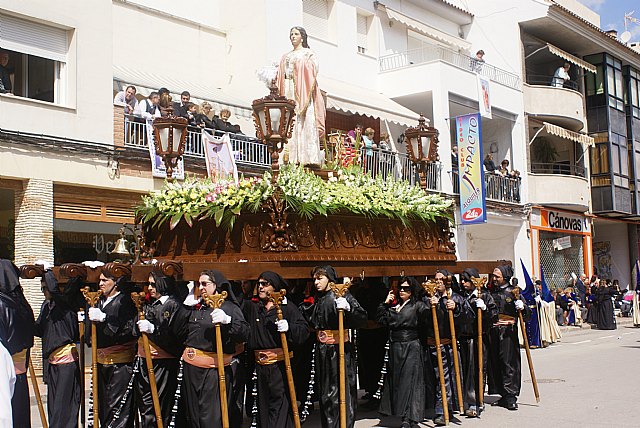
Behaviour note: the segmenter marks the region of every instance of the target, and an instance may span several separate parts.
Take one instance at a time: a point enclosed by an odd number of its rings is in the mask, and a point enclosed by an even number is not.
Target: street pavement
[[[519,411],[509,411],[503,408],[488,406],[479,419],[460,417],[452,419],[450,427],[500,427],[539,428],[545,425],[549,427],[575,428],[610,427],[623,428],[640,427],[640,417],[636,413],[637,395],[640,390],[640,380],[636,368],[640,361],[640,329],[633,328],[629,318],[618,318],[618,329],[611,331],[592,330],[587,328],[563,327],[562,341],[547,348],[531,350],[540,394],[540,403],[535,402],[524,350],[522,354],[522,391],[518,401]],[[397,418],[381,418],[377,412],[365,410],[361,405],[358,411],[357,428],[380,427],[399,427],[401,421]],[[315,409],[304,426],[310,428],[320,428],[319,412]],[[33,427],[41,427],[37,407],[32,396],[32,415]],[[420,427],[434,427],[433,421],[429,420],[422,423]],[[494,402],[498,397],[486,396],[486,403]]]

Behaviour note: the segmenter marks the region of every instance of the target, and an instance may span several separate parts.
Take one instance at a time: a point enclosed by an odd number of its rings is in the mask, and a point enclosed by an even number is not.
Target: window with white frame
[[[368,42],[369,24],[369,17],[361,14],[357,14],[357,21],[356,25],[357,33],[357,47],[358,53],[364,54],[368,54],[369,46]]]
[[[59,104],[65,104],[64,87],[64,80],[68,49],[68,30],[0,13],[0,46],[6,59],[8,55],[8,62],[5,67],[10,74],[11,86],[10,92],[18,96]]]
[[[303,0],[303,25],[308,35],[322,39],[329,39],[329,23],[332,1],[328,0]]]

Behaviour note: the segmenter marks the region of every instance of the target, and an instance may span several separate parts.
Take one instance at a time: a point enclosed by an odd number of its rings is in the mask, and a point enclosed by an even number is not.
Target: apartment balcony
[[[521,181],[520,177],[509,177],[496,174],[484,173],[485,191],[486,200],[516,204],[521,204],[521,195],[520,191]],[[451,178],[452,176],[454,194],[459,194],[459,175],[457,170],[453,170]]]
[[[587,211],[589,208],[589,202],[591,197],[589,180],[586,177],[586,173],[585,168],[577,165],[549,164],[545,164],[533,163],[528,177],[529,189],[529,201],[534,204],[542,205],[562,209],[566,209],[578,211]]]
[[[522,84],[519,76],[486,63],[479,63],[475,58],[444,47],[432,45],[425,45],[420,48],[411,50],[404,52],[392,54],[380,57],[379,62],[380,72],[386,72],[437,62],[441,62],[454,67],[457,69],[479,74],[484,76],[495,82],[513,89],[520,90]]]
[[[579,131],[586,126],[585,108],[583,95],[575,89],[568,87],[556,87],[550,85],[551,77],[545,78],[534,79],[529,76],[528,82],[523,85],[524,93],[525,111],[528,115],[533,116],[538,120],[544,122],[548,122],[573,131]]]
[[[368,152],[364,148],[359,151],[358,158],[353,160],[374,178],[379,176],[385,179],[405,180],[414,185],[419,185],[419,177],[414,165],[406,154],[379,149],[372,149]],[[263,173],[271,168],[271,159],[266,145],[261,141],[243,134],[229,134],[238,172],[247,175],[254,175]],[[124,123],[124,149],[148,150],[147,124],[134,116],[126,116]],[[185,166],[192,162],[203,166],[205,156],[202,138],[202,129],[189,127],[185,150]],[[428,164],[427,171],[427,190],[437,192],[441,191],[441,175],[442,165],[438,162]],[[329,138],[325,155],[328,164],[334,161],[335,139]],[[217,136],[223,136],[221,131],[212,131]]]

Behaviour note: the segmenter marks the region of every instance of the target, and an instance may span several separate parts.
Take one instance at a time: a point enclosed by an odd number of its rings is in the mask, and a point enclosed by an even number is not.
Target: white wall
[[[17,1],[13,0],[0,0],[0,11],[19,15],[21,18],[36,20],[45,24],[70,28],[70,46],[67,62],[66,102],[62,106],[19,97],[0,96],[0,117],[2,121],[2,128],[13,130],[106,143],[111,143],[113,126],[112,117],[112,54],[113,46],[111,36],[111,3],[107,1],[58,1],[53,8],[52,3],[46,0]]]

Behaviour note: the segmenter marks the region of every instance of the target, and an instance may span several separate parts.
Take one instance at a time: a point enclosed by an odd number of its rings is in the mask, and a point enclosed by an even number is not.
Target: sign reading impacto
[[[481,120],[479,113],[456,117],[456,136],[458,148],[460,205],[462,224],[474,224],[483,223],[487,221],[483,161]]]

